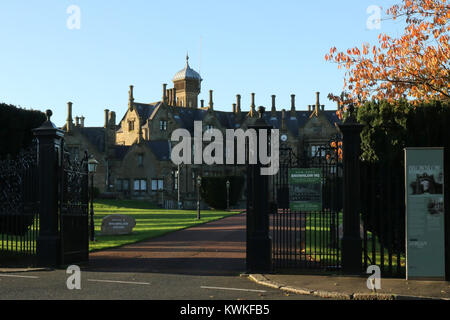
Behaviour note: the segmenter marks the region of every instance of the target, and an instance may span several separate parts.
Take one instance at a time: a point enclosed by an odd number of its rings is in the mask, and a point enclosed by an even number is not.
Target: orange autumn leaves
[[[332,149],[333,149],[337,156],[338,160],[342,160],[343,158],[343,146],[342,141],[337,141],[339,142],[333,141],[332,141],[330,145]],[[329,160],[332,158],[331,155],[327,155],[327,160]]]
[[[386,34],[379,34],[379,45],[371,47],[367,44],[363,44],[361,48],[356,47],[340,53],[334,46],[325,58],[338,64],[338,68],[346,68],[344,86],[353,102],[359,104],[370,99],[394,101],[406,98],[417,102],[435,100],[450,100],[450,50],[449,45],[450,21],[450,0],[403,0],[402,4],[393,6],[386,13],[392,20],[404,19],[406,23],[404,34],[398,38],[393,38]]]

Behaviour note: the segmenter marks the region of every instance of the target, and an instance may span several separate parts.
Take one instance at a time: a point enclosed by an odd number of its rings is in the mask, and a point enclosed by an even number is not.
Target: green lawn
[[[305,241],[306,247],[301,246],[297,242],[297,255],[303,255],[310,256],[314,261],[323,263],[325,265],[334,265],[339,262],[336,260],[340,253],[332,245],[330,233],[330,220],[322,217],[320,213],[316,214],[313,212],[306,214],[305,228],[303,241]],[[381,244],[377,236],[372,241],[372,233],[368,231],[367,250],[369,256],[368,265],[375,264],[381,266],[381,257],[384,257],[383,265],[385,270],[389,270],[389,253],[387,248],[384,248],[383,254],[381,254]],[[276,241],[286,241],[293,246],[296,241],[298,242],[299,234],[291,233],[284,238]],[[405,254],[400,254],[400,268],[401,272],[405,273]],[[392,266],[394,273],[397,269],[397,264],[398,258],[396,254],[392,254]],[[373,243],[375,243],[375,261],[370,261],[372,254]],[[337,222],[340,226],[343,222],[342,212],[340,212]],[[362,261],[364,264],[364,252],[362,252]],[[288,224],[288,218],[283,223]]]
[[[238,212],[216,211],[201,211],[201,220],[197,221],[197,212],[186,210],[170,210],[158,209],[148,202],[131,200],[98,200],[94,203],[96,242],[90,242],[90,251],[95,251],[124,245],[160,236],[167,233],[223,218],[237,213]],[[133,216],[136,220],[136,226],[133,230],[133,234],[122,236],[101,236],[101,223],[103,218],[111,214],[120,214]]]
[[[197,211],[181,210],[168,210],[158,209],[149,202],[132,200],[98,200],[94,203],[96,242],[90,242],[90,250],[95,251],[125,245],[160,236],[167,233],[223,218],[237,213],[238,212],[215,211],[201,211],[201,221],[196,220]],[[319,214],[307,214],[305,235],[307,245],[302,253],[314,257],[316,261],[320,261],[326,264],[336,264],[337,250],[330,245],[330,221],[321,219]],[[121,214],[133,216],[136,220],[137,224],[131,235],[121,236],[101,236],[101,223],[103,218],[111,214]],[[4,242],[2,250],[15,252],[25,250],[33,252],[35,248],[34,231],[30,230],[26,237],[7,236],[10,241]],[[384,268],[389,268],[389,252],[385,249],[382,255],[380,242],[376,236],[375,241],[375,253],[376,261],[368,261],[369,264],[380,264],[382,256],[384,257]],[[368,231],[367,252],[372,260],[372,234]],[[401,270],[405,270],[405,255],[401,254],[400,259]],[[397,266],[397,255],[392,256],[392,266],[395,270]],[[342,213],[339,213],[338,223],[342,224]],[[361,258],[364,262],[364,253]],[[297,245],[298,251],[301,245]]]
[[[307,254],[317,254],[319,259],[326,260],[334,265],[337,251],[331,248],[326,244],[329,243],[329,234],[330,226],[328,221],[321,219],[316,215],[310,214],[307,219],[306,236],[307,241],[311,241],[310,245],[306,249]],[[386,270],[389,269],[389,253],[387,248],[384,248],[382,255],[381,252],[381,244],[377,236],[372,240],[373,234],[369,231],[367,234],[367,251],[369,255],[368,265],[377,265],[381,266],[381,256],[384,260],[383,265]],[[397,254],[392,254],[391,266],[395,272],[397,268]],[[404,254],[400,254],[400,268],[404,273],[405,267],[406,259]],[[370,261],[373,257],[372,255],[373,243],[375,243],[375,261]],[[339,215],[339,224],[343,223],[342,211]],[[364,251],[362,254],[362,260],[364,264]],[[324,251],[323,248],[327,248]]]
[[[325,218],[321,217],[320,213],[308,213],[305,226],[306,224],[305,236],[307,245],[306,246],[303,253],[313,257],[315,261],[324,263],[325,264],[334,265],[338,263],[337,258],[339,254],[338,250],[332,244],[330,229],[331,220],[328,214]],[[342,224],[342,213],[340,213],[338,217],[337,225]]]

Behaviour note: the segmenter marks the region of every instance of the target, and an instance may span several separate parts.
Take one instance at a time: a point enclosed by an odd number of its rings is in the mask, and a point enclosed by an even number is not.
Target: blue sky
[[[396,33],[402,30],[401,24],[383,21],[380,30],[368,30],[366,23],[370,15],[366,11],[370,5],[383,6],[383,12],[392,4],[400,1],[352,0],[333,1],[329,0],[302,1],[298,0],[259,1],[247,0],[208,1],[204,0],[181,1],[97,0],[7,0],[0,2],[0,101],[38,110],[52,109],[54,123],[61,127],[65,121],[68,100],[74,103],[74,115],[86,116],[86,126],[103,126],[104,108],[116,111],[119,120],[127,109],[128,85],[135,85],[135,101],[147,103],[161,100],[163,83],[172,84],[171,80],[174,74],[184,67],[186,52],[189,51],[191,67],[200,71],[203,78],[201,98],[208,101],[208,90],[214,90],[215,109],[231,111],[236,94],[241,94],[244,111],[249,109],[251,92],[256,92],[256,104],[270,107],[272,94],[277,94],[277,107],[290,109],[290,94],[297,94],[297,109],[304,109],[315,102],[315,91],[321,91],[321,102],[330,110],[336,106],[325,97],[331,92],[341,93],[343,82],[343,72],[338,70],[336,65],[326,62],[324,57],[331,47],[345,49],[364,42],[375,43],[380,32]],[[70,30],[67,26],[69,5],[77,5],[81,10],[80,30]]]

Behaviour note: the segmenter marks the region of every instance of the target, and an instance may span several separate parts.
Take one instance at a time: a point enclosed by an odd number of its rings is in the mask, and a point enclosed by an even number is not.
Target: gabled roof
[[[76,129],[78,129],[82,135],[86,137],[90,143],[94,145],[98,150],[98,151],[103,152],[105,151],[105,128],[101,127],[80,127]]]
[[[221,124],[224,128],[233,129],[235,128],[236,120],[236,116],[234,113],[228,112],[219,111],[215,111],[216,116]]]
[[[126,154],[127,154],[131,147],[129,146],[115,145],[114,148],[114,155],[115,159],[119,160],[123,160]]]
[[[162,140],[164,141],[147,141],[145,142],[146,144],[151,150],[158,160],[163,161],[167,161],[171,159],[171,150],[170,141],[166,140]]]
[[[194,129],[194,122],[197,121],[203,121],[205,117],[207,114],[207,110],[189,108],[181,107],[173,107],[178,109],[176,111],[175,115],[174,113],[174,118],[179,125],[181,127],[188,130],[191,134],[193,133]]]
[[[152,104],[134,103],[134,107],[136,110],[138,114],[141,121],[141,124],[144,125],[151,116],[155,110],[161,103],[162,102],[159,102]]]
[[[300,110],[295,112],[295,117],[293,117],[290,111],[285,111],[285,120],[286,128],[296,137],[298,137],[299,129],[300,128],[304,127],[307,122],[310,118],[312,112]],[[272,125],[275,129],[281,129],[282,123],[282,111],[277,111],[274,118],[271,112],[267,112],[264,114],[264,118],[268,124]],[[334,126],[334,123],[341,123],[341,121],[337,115],[336,116],[336,111],[328,110],[320,111],[320,113],[325,115],[325,116],[332,126]]]
[[[198,109],[175,106],[169,106],[174,112],[174,119],[180,127],[186,129],[193,135],[195,121],[204,121],[205,118],[209,111],[206,109]],[[299,129],[303,127],[309,120],[312,113],[311,111],[301,110],[295,112],[295,117],[292,117],[291,111],[285,111],[285,121],[287,129],[296,137],[298,137]],[[152,119],[157,111],[162,106],[162,101],[150,104],[136,103],[134,104],[143,125],[150,119]],[[221,126],[227,129],[235,129],[237,124],[236,113],[214,110],[214,113]],[[267,123],[278,129],[281,129],[282,123],[282,111],[276,111],[274,118],[272,112],[264,112],[264,118]],[[333,127],[335,123],[341,123],[341,121],[334,110],[325,110],[319,112],[325,116]],[[245,118],[246,111],[241,112]]]
[[[144,141],[145,145],[150,148],[151,151],[159,161],[166,161],[170,160],[171,148],[170,141],[165,140],[163,141]],[[128,152],[131,150],[132,146],[113,145],[114,153],[114,158],[117,160],[123,160]]]

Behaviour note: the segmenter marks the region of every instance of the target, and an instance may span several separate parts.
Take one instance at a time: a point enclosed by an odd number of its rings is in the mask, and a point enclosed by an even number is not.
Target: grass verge
[[[201,211],[201,221],[197,220],[197,212],[190,210],[170,210],[158,209],[150,203],[144,201],[130,200],[97,200],[94,204],[94,220],[96,237],[96,241],[90,243],[90,251],[95,251],[122,246],[161,236],[168,233],[224,218],[228,216],[236,214],[238,212],[218,211]],[[115,236],[107,236],[101,235],[101,227],[102,219],[111,214],[116,214],[129,215],[135,218],[136,222],[136,226],[131,235]]]

